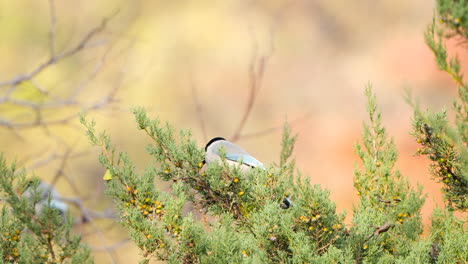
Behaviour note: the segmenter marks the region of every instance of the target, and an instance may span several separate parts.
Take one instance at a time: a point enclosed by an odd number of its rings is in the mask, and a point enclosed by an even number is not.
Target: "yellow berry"
[[[239,182],[239,179],[238,178],[234,178],[233,181],[235,183]]]
[[[239,197],[240,196],[243,196],[245,194],[243,193],[245,192],[242,191],[238,192]]]

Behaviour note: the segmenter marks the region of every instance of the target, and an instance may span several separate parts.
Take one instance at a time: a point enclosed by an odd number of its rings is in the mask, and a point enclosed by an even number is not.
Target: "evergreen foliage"
[[[230,166],[224,160],[219,164],[215,163],[202,170],[204,151],[192,140],[189,132],[182,131],[177,134],[174,128],[167,123],[163,125],[158,119],[150,119],[143,108],[134,109],[134,113],[138,127],[154,141],[146,150],[155,160],[155,164],[148,167],[144,173],[137,173],[126,153],[117,153],[106,134],[96,132],[94,123],[82,118],[82,123],[88,128],[88,135],[92,143],[102,148],[101,162],[107,169],[107,192],[118,203],[122,224],[130,230],[133,239],[142,251],[143,258],[142,263],[147,263],[152,259],[162,260],[171,263],[450,263],[447,259],[465,262],[467,253],[465,243],[468,238],[465,232],[463,222],[454,217],[450,212],[438,209],[432,219],[432,228],[428,239],[421,236],[423,230],[420,212],[424,199],[421,186],[413,188],[394,166],[397,159],[397,152],[393,140],[389,138],[382,124],[375,97],[369,86],[366,91],[368,101],[369,123],[364,124],[362,144],[356,144],[356,152],[361,159],[363,165],[356,168],[354,185],[361,199],[354,209],[352,225],[347,228],[343,222],[344,214],[338,214],[328,192],[302,178],[291,157],[296,137],[291,135],[289,128],[285,126],[279,165],[271,164],[267,170],[253,169],[244,173],[239,166]],[[203,209],[209,220],[203,223],[192,215],[182,213],[183,206],[190,202]],[[171,183],[172,192],[166,193],[154,188],[155,177]],[[289,209],[282,209],[280,205],[285,197],[291,197],[293,204]]]
[[[439,68],[449,74],[453,79],[458,88],[458,98],[452,103],[455,116],[455,126],[450,124],[446,110],[435,112],[429,110],[423,111],[410,97],[409,100],[414,109],[413,128],[413,135],[421,146],[417,154],[426,155],[432,161],[431,168],[431,173],[435,179],[443,183],[443,191],[448,205],[451,209],[464,211],[468,210],[468,197],[467,193],[468,185],[468,85],[463,79],[458,58],[449,56],[444,41],[444,36],[454,29],[454,25],[450,23],[446,26],[438,26],[434,20],[427,30],[425,36],[426,42],[434,54]],[[468,6],[466,1],[455,1],[439,0],[438,5],[439,16],[444,22],[446,17],[453,17],[458,23],[456,28],[466,43],[468,28]]]
[[[394,165],[397,159],[397,153],[393,138],[389,140],[385,129],[381,124],[381,115],[377,108],[376,99],[368,86],[366,93],[368,100],[369,124],[365,124],[362,137],[363,145],[356,144],[355,149],[363,164],[363,169],[355,169],[355,176],[354,185],[360,198],[358,205],[354,208],[353,223],[351,233],[354,249],[355,258],[364,262],[375,263],[383,257],[390,260],[396,257],[406,256],[411,251],[410,242],[419,239],[422,229],[420,210],[424,202],[420,186],[417,191],[412,188],[407,180],[401,176],[398,170],[394,169]]]
[[[226,162],[210,165],[205,171],[201,170],[205,153],[190,137],[190,133],[182,131],[176,136],[173,128],[168,124],[162,125],[158,119],[151,120],[142,108],[133,110],[139,128],[153,140],[153,144],[147,147],[147,151],[155,160],[157,167],[150,167],[139,176],[125,152],[117,154],[107,135],[96,133],[93,123],[82,118],[82,122],[88,129],[88,135],[92,143],[103,148],[100,160],[112,176],[108,181],[108,194],[116,200],[121,212],[122,224],[130,230],[132,237],[143,252],[145,262],[152,258],[177,263],[245,263],[273,263],[310,262],[321,257],[333,243],[343,235],[344,229],[343,221],[344,215],[336,215],[335,206],[330,200],[328,192],[301,179],[299,175],[294,175],[295,168],[294,161],[291,157],[295,138],[290,136],[288,126],[285,129],[279,166],[271,166],[266,170],[253,169],[244,175],[239,166],[229,166]],[[204,209],[211,217],[210,225],[205,227],[190,214],[182,216],[182,207],[189,201]],[[165,193],[156,189],[153,183],[156,176],[161,180],[172,182],[172,193]],[[292,197],[294,204],[290,209],[283,209],[279,206],[285,197]]]
[[[448,37],[459,36],[463,38],[468,38],[468,5],[466,0],[437,0],[436,3],[437,11],[440,19],[440,23],[445,25],[450,31],[445,35]]]
[[[38,190],[39,180],[35,178],[30,179],[26,177],[25,171],[17,169],[15,164],[8,166],[3,156],[0,156],[0,192],[7,204],[1,208],[0,223],[0,232],[1,240],[0,249],[1,263],[92,263],[89,249],[84,245],[80,243],[80,237],[70,233],[73,224],[73,220],[69,215],[65,216],[61,215],[59,211],[53,208],[50,197],[47,202],[50,206],[43,206],[41,210],[37,212],[36,205],[42,202],[41,194]],[[27,189],[31,190],[32,196],[28,198],[22,195]]]

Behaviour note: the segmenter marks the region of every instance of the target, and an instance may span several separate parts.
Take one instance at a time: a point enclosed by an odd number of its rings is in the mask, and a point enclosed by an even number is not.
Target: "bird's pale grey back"
[[[205,155],[205,160],[207,164],[214,162],[218,162],[221,160],[219,151],[221,147],[225,147],[224,148],[226,155],[226,160],[228,163],[235,164],[241,161],[244,165],[252,167],[259,167],[263,169],[265,168],[263,164],[259,161],[253,157],[247,152],[239,146],[226,140],[220,140],[213,143],[208,146]]]

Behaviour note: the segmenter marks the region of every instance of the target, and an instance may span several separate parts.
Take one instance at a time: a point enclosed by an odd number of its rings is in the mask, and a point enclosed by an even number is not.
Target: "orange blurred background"
[[[145,106],[151,115],[169,122],[179,129],[191,130],[202,148],[208,139],[216,136],[231,137],[245,110],[249,94],[249,66],[254,56],[269,56],[259,93],[242,133],[246,135],[281,126],[285,120],[293,121],[293,131],[299,135],[294,153],[299,170],[314,183],[329,189],[339,211],[347,210],[349,222],[357,198],[353,186],[353,170],[357,160],[352,146],[359,141],[363,121],[367,118],[363,89],[369,82],[373,85],[383,117],[383,123],[395,140],[400,156],[396,167],[414,184],[421,183],[427,196],[423,211],[425,224],[434,206],[442,206],[439,185],[430,179],[427,159],[413,155],[419,147],[410,135],[412,110],[403,98],[405,88],[410,88],[423,107],[433,109],[450,108],[456,89],[449,76],[437,70],[434,57],[424,42],[424,31],[432,20],[433,3],[421,0],[343,1],[306,0],[208,1],[56,1],[56,48],[61,51],[73,45],[91,28],[99,24],[103,17],[113,16],[103,34],[98,37],[96,46],[58,64],[40,74],[37,79],[48,89],[60,97],[74,92],[77,84],[89,78],[106,53],[104,65],[97,76],[90,81],[79,100],[84,104],[97,100],[118,85],[117,102],[101,110],[90,112],[88,116],[97,120],[98,130],[106,130],[119,150],[128,151],[140,171],[153,162],[143,149],[150,141],[137,129],[130,110],[134,106]],[[7,80],[32,69],[47,57],[50,20],[49,6],[46,1],[2,1],[0,11],[0,81]],[[0,127],[1,150],[8,159],[21,161],[27,166],[68,144],[80,152],[90,148],[82,127],[76,121],[69,125],[49,127],[53,137],[40,128],[13,131]],[[97,210],[111,207],[113,203],[102,194],[102,176],[105,172],[98,163],[96,152],[71,160],[64,168],[76,189],[63,177],[56,184],[61,195],[87,197],[85,204]],[[131,243],[115,246],[113,253],[106,252],[104,247],[125,240],[127,231],[102,219],[91,226],[76,227],[94,250],[96,263],[137,263],[140,253]],[[242,138],[237,142],[266,165],[279,161],[281,128],[270,133]],[[35,170],[35,174],[49,182],[59,165],[59,160]],[[22,114],[8,106],[0,105],[0,116],[23,118]],[[463,66],[468,56],[455,42],[449,42],[450,51],[459,55]],[[206,130],[205,137],[200,124],[196,97],[200,105]],[[25,86],[18,97],[35,100]],[[75,106],[59,110],[69,113],[79,111],[80,107]],[[102,229],[101,234],[96,234],[96,228]]]

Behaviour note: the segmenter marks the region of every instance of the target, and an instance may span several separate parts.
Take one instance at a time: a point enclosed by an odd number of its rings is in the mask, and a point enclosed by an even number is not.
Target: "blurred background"
[[[0,6],[0,150],[10,162],[15,160],[46,182],[53,183],[64,197],[80,197],[87,208],[103,212],[112,208],[112,202],[103,195],[103,169],[97,161],[99,150],[90,147],[76,113],[82,111],[95,120],[99,130],[106,130],[119,150],[128,152],[140,171],[153,163],[143,148],[150,142],[136,126],[130,109],[135,106],[148,108],[149,115],[171,123],[178,129],[191,130],[200,147],[213,137],[237,138],[237,142],[265,164],[278,163],[282,125],[287,120],[298,137],[294,153],[299,170],[314,183],[329,189],[338,211],[348,211],[347,222],[351,220],[353,204],[357,199],[353,186],[353,170],[358,161],[352,146],[359,141],[363,121],[367,119],[363,90],[370,82],[373,86],[383,115],[383,123],[394,138],[400,154],[397,168],[414,184],[421,183],[428,197],[422,212],[426,223],[434,205],[442,206],[439,186],[429,178],[427,159],[413,155],[419,147],[410,135],[412,110],[404,99],[405,89],[410,88],[423,107],[433,109],[450,108],[456,89],[449,76],[438,70],[432,54],[424,42],[424,29],[432,21],[433,1],[373,0],[347,2],[332,0],[310,0],[112,1],[2,1]],[[96,263],[138,263],[139,252],[127,239],[127,232],[109,219],[97,220],[77,226],[76,230],[92,248]],[[462,65],[466,65],[468,55],[454,42],[449,42],[449,51],[458,53]],[[107,18],[107,23],[101,27],[102,20]]]

